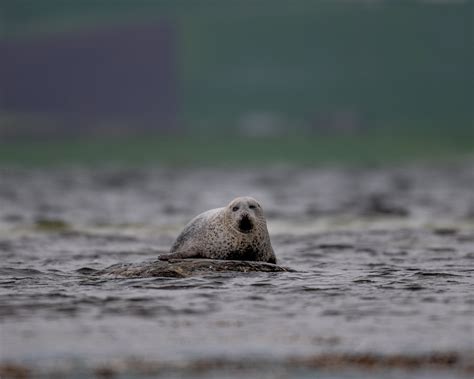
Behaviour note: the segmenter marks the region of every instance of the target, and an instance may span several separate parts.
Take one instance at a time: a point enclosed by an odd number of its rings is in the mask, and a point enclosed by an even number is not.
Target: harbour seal
[[[226,207],[212,209],[198,215],[187,224],[172,246],[169,254],[161,255],[158,259],[165,260],[172,259],[197,258],[258,261],[276,264],[276,258],[270,240],[263,211],[259,203],[253,197],[238,197],[230,202]]]

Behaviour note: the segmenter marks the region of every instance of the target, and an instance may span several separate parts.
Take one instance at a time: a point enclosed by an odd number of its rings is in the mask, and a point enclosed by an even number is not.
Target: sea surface
[[[395,378],[472,378],[474,368],[474,161],[461,163],[413,165],[398,167],[321,167],[221,168],[121,167],[0,168],[0,377],[137,378],[151,377],[176,378]],[[287,272],[204,272],[184,278],[125,278],[96,275],[98,271],[118,263],[148,264],[168,249],[186,222],[202,211],[222,206],[241,194],[255,196],[263,206],[278,264],[293,269]]]

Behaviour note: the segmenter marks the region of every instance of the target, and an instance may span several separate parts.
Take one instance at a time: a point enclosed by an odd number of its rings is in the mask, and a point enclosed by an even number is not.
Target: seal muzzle
[[[253,227],[253,224],[251,220],[248,215],[244,215],[240,220],[238,226],[240,231],[244,233],[248,233],[252,231]]]

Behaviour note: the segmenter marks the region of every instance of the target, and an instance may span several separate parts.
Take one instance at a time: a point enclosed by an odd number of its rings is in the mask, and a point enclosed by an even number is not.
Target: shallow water
[[[412,378],[452,378],[472,376],[474,352],[474,164],[393,168],[337,168],[298,169],[283,167],[244,170],[147,168],[139,169],[98,168],[50,169],[0,169],[0,299],[1,331],[0,358],[4,375],[20,370],[39,376],[60,373],[78,377],[111,374],[126,377],[154,376],[191,378],[206,377],[295,377],[352,378],[383,377]],[[210,272],[183,278],[113,278],[93,275],[95,271],[117,263],[152,261],[169,247],[185,222],[201,211],[226,204],[233,196],[252,194],[263,203],[279,264],[293,268],[296,272]]]

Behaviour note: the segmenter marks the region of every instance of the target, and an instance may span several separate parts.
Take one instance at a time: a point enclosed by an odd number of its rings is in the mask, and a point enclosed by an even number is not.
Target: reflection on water
[[[381,369],[386,377],[465,377],[474,352],[474,228],[473,165],[446,168],[418,167],[385,170],[371,169],[302,169],[276,168],[269,170],[166,169],[162,168],[127,171],[115,169],[31,170],[4,170],[0,172],[0,274],[1,358],[3,370],[62,370],[66,372],[136,372],[138,377],[146,371],[166,377],[275,377],[313,377],[316,369],[321,377],[378,377]],[[187,219],[206,209],[226,204],[231,197],[246,194],[257,196],[266,210],[272,242],[281,265],[293,268],[295,272],[203,272],[187,277],[114,278],[94,274],[112,264],[150,262],[167,249]]]

